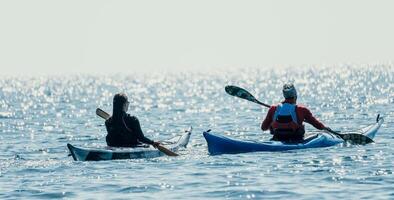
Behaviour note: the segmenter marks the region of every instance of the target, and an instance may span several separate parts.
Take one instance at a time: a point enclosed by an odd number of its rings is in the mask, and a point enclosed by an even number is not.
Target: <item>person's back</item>
[[[126,94],[117,94],[114,96],[113,109],[113,116],[106,120],[105,124],[107,131],[106,141],[108,146],[115,147],[134,147],[142,143],[149,144],[156,146],[159,144],[145,137],[142,131],[138,118],[134,116],[130,116],[130,115],[126,113],[129,105]]]
[[[304,127],[303,122],[309,123],[319,130],[325,129],[325,126],[318,120],[313,116],[309,109],[304,106],[296,104],[297,97],[297,93],[293,84],[285,84],[283,88],[283,93],[285,100],[277,105],[271,106],[268,112],[266,117],[262,123],[261,128],[264,131],[270,129],[270,132],[273,136],[272,140],[289,141],[298,141],[303,139],[305,131]]]
[[[154,144],[150,140],[144,137],[137,137],[142,134],[138,119],[134,116],[130,116],[129,114],[125,114],[122,118],[124,119],[113,119],[113,117],[105,121],[106,128],[108,133],[106,137],[107,145],[115,147],[133,147],[138,145],[146,139],[144,143],[150,144]]]

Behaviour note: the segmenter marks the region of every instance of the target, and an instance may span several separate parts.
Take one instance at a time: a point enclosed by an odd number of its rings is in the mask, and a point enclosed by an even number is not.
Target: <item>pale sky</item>
[[[291,66],[318,65],[334,65],[342,63],[386,63],[394,60],[394,1],[390,0],[272,0],[268,1],[262,0],[149,0],[131,1],[69,0],[65,1],[51,0],[0,0],[0,74],[102,73],[132,72],[143,70],[153,71],[163,69],[177,70],[184,69],[202,69],[226,67],[270,67],[278,65]]]

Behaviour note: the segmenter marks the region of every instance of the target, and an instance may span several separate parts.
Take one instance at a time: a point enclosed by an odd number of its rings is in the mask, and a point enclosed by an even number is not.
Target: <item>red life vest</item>
[[[297,132],[298,129],[302,126],[298,124],[296,110],[297,106],[293,104],[287,103],[280,103],[276,108],[275,115],[274,113],[273,121],[271,124],[271,128],[272,128],[274,132],[280,131],[291,132]]]

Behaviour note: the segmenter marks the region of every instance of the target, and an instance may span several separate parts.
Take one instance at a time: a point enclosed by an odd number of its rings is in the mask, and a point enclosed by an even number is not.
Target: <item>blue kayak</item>
[[[333,146],[345,142],[342,138],[332,134],[324,132],[319,133],[308,137],[301,142],[297,143],[286,143],[278,141],[268,141],[264,142],[252,141],[245,141],[229,138],[228,137],[210,132],[204,132],[203,134],[207,142],[208,146],[208,150],[211,155],[228,154],[244,153],[248,152],[265,151],[282,151],[298,149],[314,148],[327,147]],[[372,139],[374,138],[384,120],[378,117],[375,123],[369,126],[363,128],[357,131],[353,131],[348,133],[353,133],[362,134]],[[346,132],[341,133],[346,135]]]

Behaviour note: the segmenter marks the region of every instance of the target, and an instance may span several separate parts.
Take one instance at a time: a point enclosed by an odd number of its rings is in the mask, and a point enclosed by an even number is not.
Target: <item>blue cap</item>
[[[292,98],[296,98],[297,96],[297,92],[293,84],[291,83],[287,83],[283,85],[283,90],[282,90],[284,98],[287,99]]]

